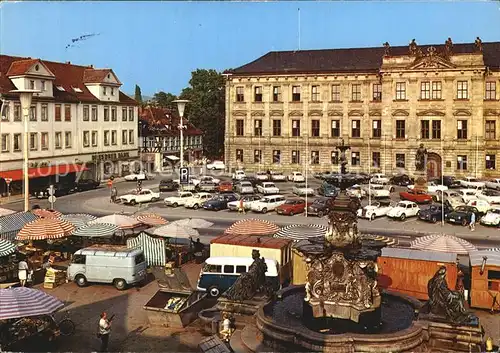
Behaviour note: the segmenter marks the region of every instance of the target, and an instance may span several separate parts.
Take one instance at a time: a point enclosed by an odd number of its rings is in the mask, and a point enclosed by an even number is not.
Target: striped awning
[[[439,235],[431,235],[420,237],[412,241],[410,245],[414,249],[427,250],[445,252],[468,255],[469,252],[477,250],[475,246],[463,239],[450,235],[444,234]]]
[[[113,214],[107,216],[101,217],[89,222],[88,224],[92,224],[103,223],[116,225],[120,230],[123,230],[136,228],[142,225],[142,223],[131,217],[125,215],[117,214]]]
[[[25,225],[20,231],[16,237],[17,240],[35,240],[56,239],[65,237],[70,235],[74,232],[75,228],[72,224],[66,221],[60,219],[46,218],[38,219]]]
[[[296,242],[302,240],[313,238],[323,237],[327,231],[327,227],[322,225],[312,224],[292,224],[294,225],[289,225],[282,228],[276,233],[275,232],[274,237],[277,237],[290,239]]]
[[[60,219],[67,221],[74,225],[76,229],[80,228],[85,225],[89,222],[98,218],[94,216],[89,214],[67,214],[61,216]]]
[[[149,226],[153,226],[164,225],[168,223],[168,221],[164,218],[158,215],[151,213],[147,213],[149,214],[142,214],[136,217],[138,221]]]
[[[118,227],[116,225],[103,223],[99,223],[95,224],[87,224],[75,230],[73,233],[74,236],[85,237],[89,238],[102,237],[110,237],[114,235],[118,231]]]
[[[41,218],[60,218],[62,215],[62,213],[55,210],[43,209],[35,209],[31,211],[38,217]]]
[[[6,256],[11,254],[15,252],[16,248],[16,245],[8,240],[0,239],[0,257]]]
[[[0,217],[0,239],[14,240],[18,232],[28,223],[38,219],[33,213],[29,212],[19,212],[4,217]]]
[[[63,302],[56,298],[40,290],[24,287],[17,287],[19,288],[0,289],[0,320],[44,315],[48,315],[53,313],[64,306]]]
[[[272,235],[276,233],[280,230],[278,226],[266,220],[258,219],[244,219],[236,222],[232,224],[229,228],[225,230],[224,234],[243,235],[252,235],[259,236]]]
[[[491,248],[485,250],[488,251],[500,252],[500,247],[498,248]]]
[[[166,225],[160,226],[146,230],[147,233],[157,236],[172,238],[183,238],[187,239],[191,237],[195,237],[199,236],[199,232],[196,230],[191,228],[180,226],[176,224],[171,223]]]
[[[154,238],[149,236],[142,231],[139,236],[132,238],[127,239],[127,248],[139,248],[143,250],[148,266],[164,266],[166,262],[165,247],[165,240],[161,238]]]
[[[176,224],[182,226],[195,229],[206,228],[208,228],[214,225],[214,223],[208,221],[203,219],[197,218],[185,218],[187,219],[182,219],[172,222],[172,224]]]
[[[363,237],[365,239],[379,241],[385,243],[389,246],[394,246],[399,244],[399,240],[397,238],[379,235],[363,234],[362,238]]]
[[[0,217],[1,217],[9,215],[16,213],[17,212],[9,209],[4,208],[0,208]]]

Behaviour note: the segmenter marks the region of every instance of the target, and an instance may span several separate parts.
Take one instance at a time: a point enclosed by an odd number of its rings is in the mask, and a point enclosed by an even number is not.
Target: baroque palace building
[[[498,125],[500,121],[500,42],[482,43],[478,37],[474,43],[455,44],[449,39],[442,45],[418,45],[414,40],[407,46],[392,47],[386,42],[382,47],[342,49],[271,52],[248,64],[227,72],[226,100],[225,161],[228,169],[302,171],[306,165],[310,171],[338,170],[338,152],[335,147],[343,141],[352,148],[348,153],[348,171],[353,172],[379,172],[393,174],[404,171],[412,176],[415,172],[415,154],[421,143],[427,150],[427,173],[429,177],[444,175],[459,175],[486,176],[497,175],[500,168],[500,149]]]

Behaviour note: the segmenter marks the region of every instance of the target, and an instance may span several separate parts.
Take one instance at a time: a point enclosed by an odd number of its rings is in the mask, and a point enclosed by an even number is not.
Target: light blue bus
[[[206,291],[210,297],[218,297],[233,285],[240,274],[247,272],[249,267],[253,262],[252,257],[210,257],[205,262],[200,272],[197,286],[197,290],[202,291]],[[266,276],[269,283],[275,290],[280,289],[279,265],[276,260],[269,259],[265,259],[267,267]]]

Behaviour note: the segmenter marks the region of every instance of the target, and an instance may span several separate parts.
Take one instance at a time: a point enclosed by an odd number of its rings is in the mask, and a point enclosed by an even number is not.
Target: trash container
[[[220,322],[217,318],[214,318],[211,323],[211,326],[212,334],[217,335],[218,335],[219,332],[219,328]]]

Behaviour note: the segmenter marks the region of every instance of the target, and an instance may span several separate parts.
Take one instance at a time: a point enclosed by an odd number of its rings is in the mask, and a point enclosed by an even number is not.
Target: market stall
[[[0,286],[4,283],[10,284],[18,281],[18,267],[15,258],[14,254],[16,250],[16,245],[11,242],[6,240],[0,239]]]
[[[0,217],[0,239],[10,240],[10,241],[14,240],[19,231],[27,224],[30,222],[37,220],[37,216],[30,212],[20,212]]]
[[[146,213],[137,216],[136,219],[143,224],[147,225],[152,227],[161,225],[165,225],[169,223],[166,219],[158,215],[151,213]]]
[[[90,246],[94,244],[101,243],[109,243],[111,239],[118,230],[117,226],[113,224],[101,223],[94,224],[87,224],[75,230],[72,236],[81,240],[82,248]]]
[[[480,250],[482,251],[475,251],[470,253],[471,277],[471,307],[488,309],[493,312],[500,311],[500,251]]]
[[[127,236],[132,236],[138,234],[149,226],[142,223],[134,218],[125,215],[119,214],[111,214],[113,215],[103,216],[87,223],[89,224],[100,224],[98,223],[112,224],[118,227],[118,231],[114,234],[119,239],[121,243],[125,243]]]

